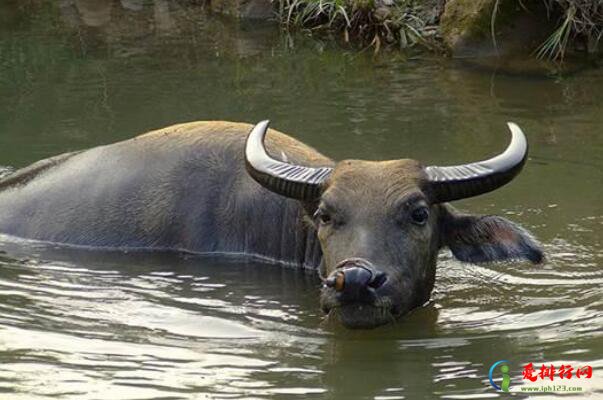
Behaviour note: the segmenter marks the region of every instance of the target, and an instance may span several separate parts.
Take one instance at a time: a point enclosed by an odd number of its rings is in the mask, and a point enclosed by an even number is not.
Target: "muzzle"
[[[336,270],[325,280],[325,286],[332,288],[337,292],[337,299],[342,303],[372,303],[378,298],[376,290],[383,286],[387,280],[387,275],[383,272],[375,269],[367,260],[354,258],[355,259],[347,259],[341,262],[336,266]]]

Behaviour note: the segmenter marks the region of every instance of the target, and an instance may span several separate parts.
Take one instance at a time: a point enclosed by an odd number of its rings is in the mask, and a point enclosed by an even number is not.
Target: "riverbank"
[[[436,52],[460,57],[523,54],[542,59],[561,61],[569,54],[593,54],[600,51],[603,32],[603,3],[589,0],[528,0],[521,2],[517,0],[206,0],[212,11],[244,19],[274,19],[287,31],[302,31],[330,37],[358,48],[371,48],[377,52],[384,48],[406,49],[420,46]]]

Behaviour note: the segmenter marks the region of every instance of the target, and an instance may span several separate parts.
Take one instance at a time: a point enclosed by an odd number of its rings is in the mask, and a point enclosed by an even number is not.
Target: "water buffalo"
[[[294,266],[317,269],[324,282],[320,298],[323,311],[349,327],[377,327],[428,301],[434,284],[437,253],[446,246],[461,261],[474,263],[526,259],[534,263],[542,262],[543,252],[528,232],[507,219],[496,216],[475,216],[456,212],[447,202],[489,192],[511,181],[519,173],[527,158],[527,140],[518,126],[509,122],[513,140],[504,153],[485,161],[449,167],[425,166],[412,159],[377,162],[357,160],[332,161],[315,150],[278,131],[268,129],[267,120],[254,126],[228,122],[195,122],[168,127],[118,143],[56,156],[33,164],[0,180],[0,232],[20,237],[65,244],[109,248],[166,249],[248,256]]]

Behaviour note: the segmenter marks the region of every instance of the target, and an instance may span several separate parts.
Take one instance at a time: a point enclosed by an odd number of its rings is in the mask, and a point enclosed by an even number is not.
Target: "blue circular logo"
[[[508,381],[505,388],[504,389],[502,388],[493,381],[493,375],[495,368],[501,364],[506,363],[510,363],[506,360],[501,360],[496,362],[495,362],[491,367],[489,371],[489,381],[493,388],[494,388],[498,391],[503,391],[503,389],[506,393],[508,390]],[[504,378],[503,381],[504,383]]]

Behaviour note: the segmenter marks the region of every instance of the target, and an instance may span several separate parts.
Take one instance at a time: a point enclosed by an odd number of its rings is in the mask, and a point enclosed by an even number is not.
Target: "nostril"
[[[368,285],[373,288],[376,289],[384,285],[387,280],[387,274],[383,272],[379,271],[375,271],[373,277],[369,283]]]

